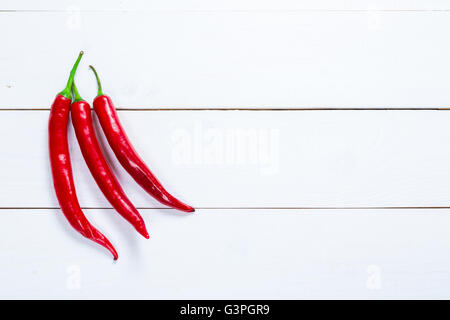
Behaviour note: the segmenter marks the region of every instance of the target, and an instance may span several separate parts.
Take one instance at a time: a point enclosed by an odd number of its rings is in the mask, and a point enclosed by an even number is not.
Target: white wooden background
[[[346,298],[450,298],[450,112],[445,110],[450,106],[450,3],[446,1],[294,0],[96,1],[1,1],[0,108],[0,298]],[[126,192],[143,213],[152,239],[143,239],[113,211],[98,190],[82,158],[72,128],[69,135],[75,178],[80,201],[89,219],[111,239],[121,256],[116,263],[105,250],[81,237],[68,226],[59,209],[52,187],[47,154],[47,123],[51,101],[64,86],[68,72],[79,50],[86,51],[76,79],[83,97],[92,101],[97,87],[87,64],[95,64],[103,80],[104,90],[116,102],[123,123],[136,147],[170,191],[197,208],[196,214],[184,214],[163,208],[146,194],[121,169],[103,138],[106,153]]]

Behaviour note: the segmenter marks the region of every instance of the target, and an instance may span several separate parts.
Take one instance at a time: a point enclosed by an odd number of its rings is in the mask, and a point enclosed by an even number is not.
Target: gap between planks
[[[450,206],[370,206],[368,207],[361,206],[357,207],[195,207],[196,210],[418,210],[429,209],[433,210],[450,209]],[[0,211],[3,210],[59,210],[59,207],[0,207]],[[148,207],[136,207],[136,209],[141,210],[175,210],[175,209],[164,207],[166,208]],[[114,208],[110,207],[82,207],[83,210],[115,210]],[[187,213],[190,214],[196,214],[194,213]]]
[[[167,9],[165,10],[159,9],[140,10],[142,9],[130,10],[121,9],[113,10],[94,10],[96,9],[79,10],[83,13],[158,13],[162,14],[179,13],[232,13],[260,13],[264,14],[271,13],[309,13],[307,12],[316,13],[371,13],[375,12],[388,13],[446,13],[450,12],[450,9],[378,9],[375,8],[371,9],[278,9],[214,9],[187,9],[183,10]],[[0,9],[0,13],[67,13],[67,9]]]
[[[450,108],[396,108],[391,108],[138,108],[117,108],[118,111],[449,111]],[[368,207],[360,206],[358,207],[196,207],[196,210],[411,210],[434,209],[450,209],[450,206],[378,206]],[[60,207],[0,207],[0,210],[58,210]],[[7,109],[3,107],[0,111],[50,111],[50,108],[20,108],[16,109],[12,108]],[[81,207],[85,210],[115,210],[110,207]],[[168,208],[142,207],[136,207],[140,210],[172,210],[174,209]]]
[[[429,108],[423,107],[412,107],[408,108],[402,107],[364,108],[301,108],[265,108],[261,107],[249,108],[230,107],[226,108],[132,108],[123,107],[115,109],[119,111],[450,111],[450,107],[433,107]],[[0,112],[3,111],[50,111],[50,108],[0,108]]]

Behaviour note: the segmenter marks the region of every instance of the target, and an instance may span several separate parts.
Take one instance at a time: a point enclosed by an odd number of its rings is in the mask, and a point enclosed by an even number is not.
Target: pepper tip
[[[148,230],[143,229],[145,230],[141,230],[139,231],[138,229],[138,231],[145,239],[149,239],[150,237],[148,232],[146,231]]]
[[[149,236],[149,234],[144,223],[141,224],[137,226],[135,226],[135,228],[138,232],[140,234],[145,238],[147,239],[151,238]]]

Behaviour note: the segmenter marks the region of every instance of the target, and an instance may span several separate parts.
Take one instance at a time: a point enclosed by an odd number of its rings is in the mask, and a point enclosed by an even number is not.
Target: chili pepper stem
[[[75,84],[75,82],[73,82],[72,85],[72,89],[75,96],[75,102],[84,101],[84,100],[80,95]]]
[[[67,84],[64,90],[59,93],[59,95],[63,96],[69,99],[73,98],[72,97],[71,93],[72,85],[77,68],[84,52],[82,51],[81,50],[76,61],[70,73]]]
[[[97,96],[101,96],[103,95],[101,83],[98,75],[95,69],[92,65],[88,66],[91,68],[95,75],[98,87],[98,91]]]

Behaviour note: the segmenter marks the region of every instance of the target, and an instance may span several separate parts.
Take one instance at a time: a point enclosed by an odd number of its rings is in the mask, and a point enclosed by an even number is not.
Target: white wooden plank
[[[449,296],[450,259],[446,253],[450,248],[448,233],[450,210],[303,210],[276,210],[256,211],[200,210],[194,215],[184,216],[147,210],[143,212],[151,231],[151,240],[145,240],[132,231],[118,216],[110,211],[88,210],[89,218],[111,238],[119,252],[120,258],[115,264],[108,253],[78,236],[54,210],[38,211],[2,210],[0,214],[1,248],[0,298],[97,298],[226,299],[379,298],[444,298]]]
[[[122,121],[137,149],[167,188],[182,199],[196,207],[346,207],[401,206],[450,206],[450,155],[449,151],[450,131],[450,113],[443,111],[278,111],[119,111]],[[0,179],[0,204],[4,207],[58,207],[53,191],[47,152],[47,127],[48,111],[2,111],[0,118],[1,154]],[[81,204],[86,207],[109,207],[88,171],[71,128],[70,141],[75,178]],[[161,207],[136,184],[119,165],[103,140],[108,157],[127,193],[138,207]]]
[[[254,107],[263,108],[312,108],[335,107],[339,108],[382,107],[445,107],[449,105],[448,88],[450,81],[450,46],[446,38],[450,23],[449,12],[248,12],[132,12],[42,12],[38,14],[31,12],[1,13],[2,47],[0,54],[0,108],[41,108],[48,107],[55,93],[62,89],[72,63],[81,48],[87,52],[78,74],[79,87],[89,100],[95,95],[95,82],[86,65],[95,64],[103,79],[105,91],[112,95],[119,107],[144,108]]]
[[[444,0],[423,1],[419,0],[348,0],[344,1],[324,0],[280,0],[276,1],[264,0],[230,0],[226,1],[218,0],[193,0],[189,1],[175,0],[168,1],[142,0],[104,0],[100,1],[78,0],[64,0],[56,1],[50,0],[34,1],[30,0],[24,1],[3,0],[0,6],[1,10],[69,10],[76,8],[86,11],[91,10],[109,11],[116,10],[124,11],[145,10],[190,11],[196,11],[209,10],[222,11],[231,10],[235,11],[242,10],[270,10],[274,11],[285,10],[391,10],[445,10],[450,8],[448,2]]]

